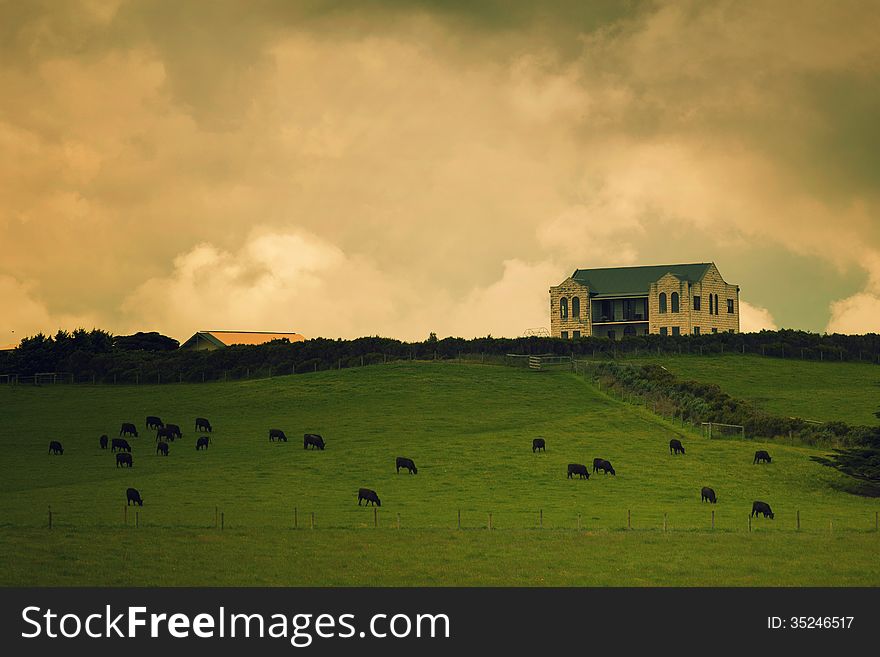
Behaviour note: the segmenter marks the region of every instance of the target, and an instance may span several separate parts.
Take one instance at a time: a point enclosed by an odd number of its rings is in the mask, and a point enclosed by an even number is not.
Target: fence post
[[[543,527],[543,511],[541,508],[539,511],[539,525],[542,530]]]
[[[221,512],[220,515],[220,527],[222,531],[224,529],[225,521],[224,516],[225,516],[224,512]]]
[[[297,507],[294,507],[294,529],[297,529],[298,525]]]
[[[216,529],[219,525],[219,510],[217,506],[215,506],[215,527]]]
[[[801,511],[797,510],[796,515],[796,527],[799,532],[800,529],[800,512]]]
[[[664,513],[663,518],[663,531],[666,532],[667,530],[667,513]]]
[[[374,527],[378,527],[378,510],[374,505]]]
[[[627,509],[627,529],[630,530],[631,528],[631,510]]]
[[[711,529],[714,530],[715,526],[715,513],[713,509],[711,512]]]
[[[462,510],[458,509],[458,518],[457,527],[460,531],[461,527],[461,511]]]
[[[750,533],[752,530],[752,517],[753,516],[749,515],[748,525],[749,531]]]
[[[314,529],[315,524],[314,521],[314,512],[310,512],[310,529]]]
[[[877,532],[880,527],[878,527],[878,513],[879,512],[875,511],[875,532]]]
[[[577,515],[577,529],[580,533],[581,529],[581,515],[579,512]]]
[[[492,528],[492,512],[489,512],[488,515],[488,529],[491,530]]]
[[[127,527],[127,513],[128,505],[127,503],[125,507],[124,505],[124,523]]]
[[[139,511],[136,510],[136,528],[139,528]]]
[[[50,505],[48,508],[48,527],[51,531],[53,525],[52,521],[53,517],[51,507]]]
[[[401,513],[397,512],[397,528],[399,531],[400,527],[400,514]]]

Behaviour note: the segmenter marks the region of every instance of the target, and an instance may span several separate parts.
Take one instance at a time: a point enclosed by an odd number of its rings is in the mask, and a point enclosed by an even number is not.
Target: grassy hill
[[[815,450],[753,442],[711,441],[685,434],[686,457],[670,457],[667,441],[679,431],[644,410],[608,398],[576,376],[491,366],[414,362],[233,383],[153,386],[24,386],[0,388],[0,494],[0,584],[233,584],[320,585],[369,584],[699,585],[880,584],[874,516],[880,502],[837,491],[843,476],[808,460]],[[156,456],[152,431],[133,440],[134,469],[117,469],[111,452],[98,449],[99,434],[116,435],[123,420],[142,426],[148,413],[182,425],[185,438],[172,444],[169,458]],[[590,463],[597,456],[612,460],[618,476],[593,475],[589,481],[566,480],[568,462]],[[208,452],[195,452],[194,417],[209,417],[216,430]],[[375,488],[382,500],[377,531],[372,510],[356,506],[357,488]],[[755,498],[770,502],[777,519],[755,521],[749,534],[747,516]],[[145,500],[135,529],[133,506],[123,526],[126,487],[138,487]],[[716,488],[715,532],[709,532],[710,507],[698,500],[703,484]],[[327,451],[302,450],[303,432],[323,433]],[[414,458],[419,475],[395,474],[394,461],[397,455]],[[775,458],[770,466],[752,466],[752,455],[757,448],[768,448]],[[268,443],[269,427],[285,429],[290,443]],[[64,456],[46,455],[51,438],[64,442]],[[534,436],[547,438],[547,454],[530,452]],[[214,529],[216,506],[224,515],[225,530]],[[54,513],[54,530],[45,529],[49,505]],[[310,514],[314,512],[317,530],[308,530]],[[490,511],[495,532],[485,531]],[[464,530],[455,529],[460,508]],[[799,510],[803,531],[794,532]],[[292,531],[295,507],[300,529]],[[633,531],[626,531],[629,511]]]
[[[773,358],[749,355],[704,356],[684,355],[643,358],[639,358],[637,362],[655,362],[661,364],[681,378],[718,384],[726,392],[734,397],[754,401],[763,409],[774,414],[823,421],[841,420],[854,425],[871,425],[877,422],[873,413],[880,408],[880,367],[869,363],[847,362],[823,362]]]

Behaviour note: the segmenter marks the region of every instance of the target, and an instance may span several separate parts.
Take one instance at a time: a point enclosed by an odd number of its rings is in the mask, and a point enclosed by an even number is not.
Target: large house
[[[675,335],[728,332],[739,332],[739,287],[725,282],[714,263],[697,263],[609,268],[579,269],[557,286],[550,288],[551,336],[569,339],[588,336],[605,337],[618,340],[626,336],[654,334]]]
[[[295,333],[254,332],[237,331],[199,331],[183,343],[179,348],[190,350],[215,350],[234,345],[259,345],[275,340],[287,339],[290,343],[306,340],[303,335]]]

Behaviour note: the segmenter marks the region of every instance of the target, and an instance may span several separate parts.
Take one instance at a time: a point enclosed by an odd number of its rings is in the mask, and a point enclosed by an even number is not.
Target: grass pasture
[[[0,449],[3,455],[0,488],[0,584],[9,585],[720,585],[880,585],[880,536],[873,527],[880,502],[838,491],[843,476],[808,460],[817,450],[747,441],[711,441],[685,434],[686,457],[671,457],[667,441],[680,431],[640,408],[608,398],[574,375],[465,364],[411,362],[235,383],[150,386],[0,387]],[[136,422],[142,433],[133,443],[134,469],[116,469],[111,453],[97,448],[100,433],[115,436],[122,421]],[[153,434],[142,427],[149,413],[181,425],[185,438],[172,444],[169,458],[156,456]],[[619,476],[593,475],[589,481],[566,480],[568,462],[590,463],[597,455],[612,461]],[[195,452],[194,417],[208,416],[216,429],[209,451]],[[376,530],[373,510],[356,506],[358,487],[375,488],[383,501]],[[776,520],[755,520],[750,534],[747,517],[754,498],[771,503]],[[146,501],[143,509],[131,507],[124,526],[125,488],[138,487]],[[327,451],[302,450],[303,432],[323,433]],[[394,458],[399,455],[414,458],[420,474],[394,474]],[[713,486],[720,500],[714,507],[699,502],[700,486]],[[773,464],[753,467],[751,456],[758,447],[771,451]],[[291,442],[268,443],[268,428],[284,428]],[[530,452],[534,436],[547,438],[547,454]],[[64,443],[64,456],[46,455],[51,438]],[[215,505],[223,512],[225,530],[214,529]],[[709,531],[710,510],[715,510],[716,531]],[[308,530],[310,514],[315,513],[316,530]],[[55,528],[46,529],[49,505]],[[455,529],[460,508],[464,530]],[[494,531],[484,529],[491,511]],[[300,530],[292,530],[295,507]],[[803,531],[795,532],[798,510]],[[629,510],[633,531],[626,531]]]

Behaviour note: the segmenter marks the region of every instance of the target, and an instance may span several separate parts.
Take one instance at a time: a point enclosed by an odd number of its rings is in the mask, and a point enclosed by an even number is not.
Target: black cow
[[[164,440],[173,442],[175,438],[174,432],[167,426],[162,426],[157,429],[156,439],[157,443]]]
[[[195,431],[203,431],[212,432],[212,428],[211,424],[208,419],[199,417],[195,419]]]
[[[165,426],[166,431],[167,431],[169,436],[172,441],[176,438],[182,438],[182,434],[181,430],[179,426],[175,424],[167,423]]]
[[[581,464],[569,463],[567,473],[567,478],[571,479],[574,475],[578,475],[582,479],[589,479],[590,475],[587,468],[585,464]]]
[[[108,436],[106,435],[101,435],[99,439],[100,448],[103,449],[107,449],[108,445]]]
[[[143,506],[143,501],[140,494],[138,490],[133,488],[128,488],[126,492],[127,498],[127,504],[130,505],[134,503],[140,506]]]
[[[715,492],[712,488],[706,487],[701,488],[701,502],[706,501],[713,503],[717,503],[717,500]]]
[[[116,467],[124,467],[127,465],[129,468],[133,467],[132,455],[129,453],[117,453],[116,456]]]
[[[603,470],[603,475],[609,473],[616,476],[615,470],[614,469],[609,461],[599,458],[595,458],[593,462],[593,471],[594,473],[600,470]]]
[[[279,429],[269,429],[269,441],[273,441],[278,440],[282,441],[287,442],[287,438],[283,431]]]
[[[129,435],[134,437],[138,437],[138,433],[137,429],[134,424],[130,423],[122,423],[121,428],[119,434],[121,436],[125,435]]]
[[[381,502],[376,492],[370,489],[360,488],[358,494],[358,505],[360,506],[362,500],[366,500],[366,505],[370,505],[371,503],[377,506],[381,507]]]
[[[131,453],[131,447],[127,440],[118,438],[114,438],[111,442],[111,451],[116,452],[118,448],[118,450],[127,452]]]
[[[155,416],[146,416],[146,429],[157,429],[164,426],[163,421],[159,417]]]
[[[534,438],[532,445],[533,453],[539,450],[546,451],[546,444],[544,438]]]
[[[418,470],[413,460],[405,457],[396,457],[396,468],[398,475],[401,468],[405,468],[408,469],[410,474],[417,474]]]
[[[168,456],[169,450],[169,446],[167,442],[158,442],[156,451],[158,455],[160,452],[164,456]]]
[[[768,452],[764,450],[759,450],[755,452],[753,464],[764,462],[769,463],[771,462],[771,458]]]
[[[63,455],[63,449],[62,444],[58,441],[50,441],[49,446],[48,453],[53,454],[59,455]]]
[[[207,450],[210,440],[208,436],[203,436],[197,439],[196,448],[197,451],[203,449]]]
[[[324,450],[325,444],[321,435],[315,434],[306,433],[304,436],[304,449],[306,449],[311,445],[320,450]]]
[[[680,453],[685,455],[685,450],[680,440],[678,439],[671,439],[669,445],[670,453],[676,455]]]
[[[766,518],[774,519],[774,514],[772,511],[770,506],[766,502],[760,501],[754,501],[750,517],[757,517],[760,513]]]

